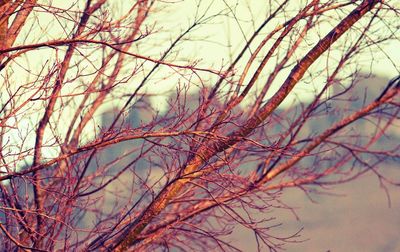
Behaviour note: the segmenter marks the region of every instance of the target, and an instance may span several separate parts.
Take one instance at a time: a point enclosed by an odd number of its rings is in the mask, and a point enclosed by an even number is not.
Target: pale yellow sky
[[[196,14],[200,15],[206,11],[208,16],[215,14],[223,10],[227,12],[232,11],[240,20],[236,21],[230,17],[222,16],[215,19],[209,24],[202,27],[194,32],[192,37],[187,37],[198,41],[187,41],[179,45],[179,55],[175,63],[179,63],[179,59],[185,59],[189,58],[197,61],[200,67],[219,69],[223,66],[227,66],[231,59],[230,53],[236,54],[245,42],[244,36],[249,37],[257,26],[265,19],[267,8],[264,1],[254,0],[243,1],[228,0],[189,0],[177,1],[173,0],[155,6],[156,15],[150,17],[146,24],[151,25],[152,21],[156,21],[156,27],[160,29],[158,33],[152,35],[157,44],[153,44],[148,47],[142,46],[146,51],[138,52],[146,56],[158,57],[169,44],[176,37],[192,23]],[[400,74],[400,39],[392,42],[380,45],[374,53],[372,60],[368,53],[359,60],[363,71],[370,72],[390,78]],[[38,17],[41,26],[34,26],[32,30],[26,30],[25,34],[38,34],[35,38],[41,37],[39,34],[46,33],[39,42],[45,41],[50,38],[57,38],[62,37],[63,27],[53,16],[43,12]],[[318,39],[329,31],[338,21],[333,18],[322,24],[315,32],[311,32],[307,39],[309,44],[301,53],[296,54],[297,59],[301,58],[313,45]],[[42,65],[55,55],[53,49],[42,49],[35,52],[30,52],[28,57],[29,67]],[[167,78],[164,82],[149,83],[147,90],[151,93],[157,93],[172,90],[177,86],[178,77]],[[52,0],[52,6],[68,9],[81,8],[85,5],[83,0],[75,2],[60,0]],[[113,1],[110,10],[110,15],[117,13],[122,13],[131,7],[131,1]],[[316,87],[309,85],[299,84],[296,90],[306,99]],[[289,67],[278,76],[269,95],[273,93],[285,79],[290,71]],[[277,18],[264,30],[267,32],[273,29],[277,25],[282,23],[283,18]],[[274,59],[263,71],[266,76],[275,64]],[[162,77],[173,70],[166,69],[156,76]],[[289,14],[296,10],[297,6],[288,6]],[[25,73],[15,77],[23,79],[27,77]],[[319,84],[325,80],[316,78],[314,82]],[[162,101],[158,98],[158,106],[162,108]],[[259,82],[259,87],[263,85],[264,76]],[[18,42],[23,43],[25,38],[21,36]],[[293,97],[287,99],[286,104],[290,104]],[[246,62],[238,65],[239,71]],[[339,53],[332,52],[331,57]],[[207,85],[213,85],[211,79]],[[315,62],[314,67],[318,66],[319,62]],[[16,67],[15,71],[23,70]],[[307,1],[297,1],[302,3]],[[199,8],[195,7],[199,3]],[[258,40],[262,39],[262,34]],[[171,58],[166,60],[176,60]]]
[[[189,58],[197,61],[199,67],[219,69],[223,66],[227,66],[231,59],[230,53],[236,54],[245,42],[244,36],[249,37],[254,30],[267,16],[265,1],[255,0],[241,1],[229,0],[186,0],[180,1],[176,0],[157,3],[154,10],[145,24],[150,26],[155,22],[156,33],[152,34],[150,40],[155,44],[142,45],[137,53],[156,58],[169,46],[170,42],[192,23],[196,14],[200,15],[206,12],[206,16],[211,16],[223,10],[229,15],[220,16],[198,29],[190,36],[190,40],[180,44],[176,59],[171,57],[166,60],[179,64],[187,64],[180,60]],[[379,51],[374,52],[373,59],[369,54],[359,59],[359,63],[363,70],[391,78],[399,74],[400,50],[400,39],[379,46]],[[72,24],[72,22],[63,22],[63,20],[56,20],[54,16],[48,14],[44,11],[32,18],[40,24],[23,31],[16,45],[25,43],[33,38],[38,42],[65,37],[63,26]],[[57,53],[60,60],[65,48],[57,52],[53,49],[42,49],[29,52],[20,59],[18,64],[13,65],[15,83],[25,83],[27,79],[34,79],[35,75],[28,75],[26,70],[39,73],[41,68],[49,60],[53,60]],[[183,85],[187,84],[187,80],[175,74],[162,80],[165,76],[169,76],[174,70],[169,68],[165,68],[153,77],[158,80],[147,84],[147,91],[154,94],[163,93],[169,90],[175,91],[179,83]],[[324,76],[314,76],[312,83],[298,83],[294,94],[286,99],[281,106],[288,106],[299,100],[305,101],[311,98],[316,90],[321,87],[324,80]],[[324,35],[339,21],[334,19],[335,14],[318,29],[309,35],[306,40],[307,44],[301,52],[295,55],[296,59],[300,59],[313,46],[320,36]],[[66,9],[83,8],[83,0],[78,1],[52,0],[52,6]],[[114,12],[121,13],[131,7],[132,1],[112,1],[114,6],[110,7],[110,15]],[[292,68],[288,68],[279,74],[267,97],[272,95],[283,81]],[[253,90],[260,89],[276,61],[273,59],[264,69],[264,75]],[[329,57],[337,57],[339,52],[331,52],[328,58],[326,54],[310,68],[309,73],[321,66],[318,64],[325,64]],[[272,30],[286,18],[282,16],[272,22],[255,42],[259,42],[268,31]],[[155,108],[161,110],[165,108],[166,98],[153,97],[152,101]],[[38,118],[26,118],[22,123],[33,127]],[[205,85],[212,85],[215,81],[215,76],[211,77],[207,76],[204,80]],[[76,86],[68,84],[63,87],[62,93],[66,94]],[[137,79],[133,78],[127,86],[132,90],[137,83]],[[288,6],[288,15],[293,14],[297,6]],[[97,116],[110,107],[106,105],[99,110]],[[94,55],[90,57],[94,62],[100,60],[99,56]],[[242,106],[246,106],[252,97],[250,93],[248,100],[243,101]],[[241,63],[237,66],[239,74],[245,63]],[[87,127],[87,134],[90,135],[94,127]],[[193,85],[192,92],[197,92],[198,88]],[[239,20],[232,19],[232,11]],[[42,3],[50,3],[50,1],[38,1]],[[34,115],[39,117],[41,113]],[[199,2],[199,8],[196,7]],[[302,3],[306,1],[298,1]]]
[[[254,0],[248,1],[248,5],[242,3],[246,1],[238,1],[239,4],[235,5],[235,1],[213,0],[203,0],[201,1],[189,0],[184,1],[176,1],[173,8],[167,9],[170,11],[167,19],[165,23],[167,29],[169,24],[173,27],[184,29],[194,17],[197,10],[193,6],[195,2],[201,2],[200,11],[206,9],[209,4],[212,3],[209,13],[214,13],[227,7],[226,3],[233,4],[231,10],[235,12],[236,17],[240,17],[240,24],[231,18],[223,17],[216,20],[213,24],[199,30],[196,35],[200,37],[204,36],[208,36],[207,42],[201,41],[197,43],[186,43],[179,52],[181,56],[200,60],[199,65],[203,67],[212,66],[217,69],[222,65],[230,61],[229,51],[237,52],[245,43],[243,32],[248,39],[254,30],[265,18],[267,9],[264,1]],[[381,45],[375,50],[372,58],[368,52],[357,62],[362,71],[369,72],[389,78],[392,78],[400,74],[400,40],[392,41]],[[312,98],[314,90],[317,90],[326,79],[316,76],[314,80],[315,86],[311,85],[305,85],[301,83],[297,86],[295,96],[288,97],[281,106],[291,105],[294,99],[299,99],[306,100]],[[317,41],[320,37],[328,33],[339,21],[333,17],[324,23],[315,31],[310,33],[308,40],[309,46],[304,49],[302,54],[296,55],[299,60]],[[280,84],[284,81],[291,69],[289,68],[280,73],[276,79],[269,95],[270,96],[278,89]],[[175,85],[173,81],[168,82],[148,88],[150,92],[156,92],[169,89]],[[273,29],[277,25],[282,23],[283,19],[279,18],[274,20],[266,31]],[[271,64],[267,65],[264,71],[267,75],[276,62],[272,59]],[[325,64],[326,59],[323,56],[320,61],[316,62],[313,67],[318,68],[320,64]],[[341,52],[331,52],[329,56],[333,56],[340,57]],[[289,10],[295,11],[297,6],[289,6]],[[263,85],[264,78],[259,81],[259,86]],[[162,103],[160,98],[157,103]],[[246,106],[246,99],[243,105]],[[243,63],[238,67],[243,67]],[[232,46],[227,47],[228,43]],[[310,68],[310,72],[314,68]],[[382,22],[382,27],[385,27]]]

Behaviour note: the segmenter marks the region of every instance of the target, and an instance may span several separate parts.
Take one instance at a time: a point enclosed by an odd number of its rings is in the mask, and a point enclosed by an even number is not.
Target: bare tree
[[[226,240],[234,226],[240,225],[252,231],[259,250],[279,250],[285,243],[297,240],[299,234],[274,235],[269,210],[283,206],[280,197],[285,188],[296,187],[308,194],[333,184],[348,182],[367,172],[375,173],[382,185],[400,183],[390,178],[383,165],[389,162],[399,162],[399,99],[400,81],[398,77],[387,83],[376,83],[375,87],[359,88],[361,61],[366,59],[372,62],[384,45],[398,39],[400,10],[395,1],[366,0],[362,1],[288,1],[213,0],[184,2],[148,0],[125,1],[89,0],[66,1],[2,0],[0,4],[1,142],[0,210],[1,247],[6,251],[104,251],[211,250],[232,251],[238,250]],[[189,19],[183,16],[182,11],[194,11]],[[157,110],[155,101],[165,104]],[[198,56],[218,57],[215,61]]]

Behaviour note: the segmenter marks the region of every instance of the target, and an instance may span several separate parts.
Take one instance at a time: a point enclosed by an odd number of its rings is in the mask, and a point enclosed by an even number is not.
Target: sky
[[[183,1],[176,1],[169,13],[165,25],[167,31],[169,23],[176,28],[175,31],[182,30],[186,28],[197,11],[201,13],[209,7],[207,13],[210,15],[215,13],[219,10],[224,9],[231,12],[230,17],[226,16],[215,20],[212,25],[208,25],[196,32],[197,37],[206,36],[206,40],[201,40],[197,43],[185,43],[180,50],[180,54],[182,58],[186,55],[191,58],[199,60],[199,65],[204,67],[213,66],[218,69],[221,65],[225,64],[231,60],[228,54],[239,51],[255,29],[265,18],[267,9],[264,1],[254,0],[249,0],[247,5],[244,1],[240,1],[235,5],[235,1],[213,0],[203,0],[201,1],[189,0]],[[378,75],[389,78],[392,78],[400,74],[400,39],[391,41],[375,48],[373,57],[367,52],[358,59],[358,63],[361,71]],[[312,99],[314,92],[325,79],[316,77],[315,80],[315,86],[301,84],[296,87],[296,98],[292,96],[285,100],[282,106],[291,106],[293,99]],[[339,21],[333,18],[327,23],[323,23],[318,29],[318,33],[310,33],[308,40],[311,45],[319,39],[321,35],[327,34]],[[281,72],[275,81],[270,93],[266,97],[270,97],[279,87],[281,83],[283,83],[291,69],[289,68]],[[171,89],[174,84],[168,85],[166,82],[165,85],[157,85],[149,88],[149,92],[157,92]],[[282,22],[281,18],[274,21],[267,30],[271,29]],[[275,63],[273,60],[270,65],[267,65],[264,71],[268,73]],[[200,2],[200,11],[196,10],[193,6],[195,2]],[[311,47],[304,49],[303,53],[296,56],[300,59]],[[340,53],[331,52],[330,57],[339,57]],[[297,7],[289,4],[289,10],[295,11]],[[314,64],[314,67],[319,68],[318,64],[326,64],[320,61]],[[240,18],[239,22],[232,18],[233,15]],[[262,79],[258,84],[258,88],[263,85]],[[382,28],[386,27],[385,26],[382,20]],[[157,103],[156,97],[153,101]],[[245,100],[243,106],[247,105]],[[163,101],[158,98],[158,102]],[[297,3],[304,2],[299,0]]]
[[[148,22],[144,25],[150,25],[154,20],[160,32],[152,35],[153,41],[160,41],[147,47],[142,46],[145,50],[143,55],[156,58],[164,49],[168,47],[170,42],[192,23],[196,14],[210,16],[222,11],[227,14],[212,20],[211,24],[202,26],[193,33],[192,40],[179,44],[179,54],[177,59],[169,59],[174,61],[187,58],[195,59],[199,67],[210,67],[217,69],[227,65],[232,59],[231,55],[238,52],[255,29],[265,18],[268,7],[264,1],[254,0],[244,1],[228,0],[170,0],[155,6],[156,15],[150,15]],[[361,70],[389,78],[396,76],[400,73],[400,49],[400,39],[390,41],[374,48],[373,57],[368,52],[358,59],[358,63]],[[44,12],[39,15],[41,26],[25,32],[31,34],[40,34],[44,29],[49,37],[58,38],[63,31],[62,25],[55,20],[53,16]],[[328,21],[323,23],[306,38],[310,46],[305,48],[302,54],[294,55],[297,59],[301,58],[321,36],[328,33],[339,21],[334,16]],[[324,80],[316,76],[313,85],[299,84],[296,88],[297,97],[289,97],[282,106],[291,106],[293,99],[310,99],[315,91]],[[147,91],[156,94],[174,90],[178,82],[178,78],[173,77],[147,85]],[[31,65],[41,65],[51,58],[51,53],[46,58],[46,53],[53,50],[39,50],[29,55],[36,55],[27,59]],[[131,7],[130,1],[111,1],[110,15],[118,16]],[[71,10],[83,6],[83,1],[74,2],[59,0],[53,0],[51,5]],[[289,68],[280,73],[267,97],[271,96],[284,81],[291,69]],[[157,108],[162,110],[165,105],[165,100],[156,97],[151,100]],[[266,28],[266,32],[283,22],[284,17],[276,19]],[[264,69],[265,77],[275,64],[274,59]],[[294,13],[298,7],[292,3],[288,7],[288,15]],[[170,68],[159,72],[158,77],[163,78],[166,73],[172,73]],[[332,51],[328,57],[339,57],[339,53]],[[263,84],[264,76],[255,89],[259,89]],[[313,67],[318,68],[318,64],[326,64],[320,61],[315,63]],[[263,38],[262,34],[259,39],[255,41],[255,45]],[[296,3],[303,3],[306,1],[292,1]],[[273,6],[280,1],[272,1]],[[212,85],[213,81],[211,80],[206,85]],[[381,28],[385,27],[383,19]],[[162,9],[156,9],[160,5]],[[239,17],[236,21],[233,17]],[[22,36],[20,42],[24,42]],[[43,40],[49,39],[45,36]],[[246,106],[246,99],[243,105]]]

